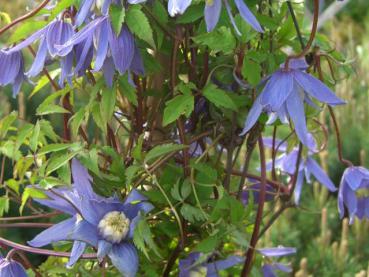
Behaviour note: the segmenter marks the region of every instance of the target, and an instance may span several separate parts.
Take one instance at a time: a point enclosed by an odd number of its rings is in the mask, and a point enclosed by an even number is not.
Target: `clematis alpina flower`
[[[309,146],[309,150],[306,157],[301,157],[297,178],[295,192],[294,190],[295,201],[297,205],[300,199],[303,183],[306,178],[307,183],[311,183],[311,175],[313,175],[317,181],[326,187],[329,191],[333,192],[337,190],[337,189],[333,183],[324,171],[316,161],[312,157],[313,154],[317,152],[316,148],[316,143],[312,135],[309,132],[308,136]],[[290,153],[284,152],[283,154],[276,158],[274,166],[283,173],[287,174],[291,176],[295,174],[296,169],[296,165],[298,157],[298,149],[296,146]],[[272,170],[272,162],[267,163],[267,170]]]
[[[0,255],[0,277],[27,277],[27,274],[24,268],[21,264],[14,260],[10,259],[4,258]]]
[[[83,24],[88,16],[94,13],[92,13],[92,12],[96,6],[101,12],[103,16],[108,15],[111,4],[113,4],[120,5],[121,1],[119,0],[82,0],[81,3],[76,19],[76,26],[79,26]],[[147,1],[145,0],[128,0],[129,5],[130,4],[137,4]]]
[[[296,134],[299,139],[304,145],[308,146],[308,133],[304,109],[304,102],[316,108],[312,100],[314,98],[321,102],[332,106],[344,104],[346,103],[339,98],[323,83],[319,80],[305,72],[307,65],[304,60],[291,60],[289,64],[289,68],[285,70],[284,66],[271,75],[263,90],[254,103],[248,115],[241,135],[246,134],[254,125],[257,121],[261,113],[265,111],[273,114],[280,119],[282,123],[288,123],[289,118],[293,122]]]
[[[0,86],[5,86],[11,84],[13,88],[13,96],[15,97],[19,92],[22,84],[25,79],[24,72],[24,62],[22,53],[20,51],[16,51],[9,53],[5,50],[0,49]]]
[[[137,74],[143,74],[144,72],[141,57],[138,49],[135,44],[134,38],[132,34],[126,26],[123,26],[119,36],[116,35],[111,25],[110,18],[107,16],[102,16],[97,18],[89,23],[81,30],[73,36],[63,45],[58,47],[59,49],[59,55],[63,56],[67,54],[69,50],[69,48],[78,45],[82,45],[83,49],[86,49],[86,54],[92,46],[93,48],[93,43],[96,42],[96,55],[94,68],[94,72],[102,70],[105,78],[108,85],[111,86],[113,81],[113,77],[116,69],[121,75],[128,71],[132,71]],[[84,62],[81,58],[81,64]],[[77,66],[76,69],[81,70]]]
[[[344,207],[346,206],[348,210],[351,225],[354,221],[355,216],[360,220],[364,218],[369,218],[369,196],[368,192],[369,186],[369,170],[363,167],[357,166],[351,166],[345,170],[341,180],[338,196],[338,207],[341,219],[343,218],[345,213]]]
[[[243,262],[244,258],[237,256],[231,256],[226,259],[213,262],[205,262],[201,263],[200,260],[203,254],[196,252],[194,252],[189,254],[187,258],[179,261],[179,277],[195,277],[199,276],[210,277],[217,277],[220,270],[224,270],[242,262]]]
[[[26,39],[7,51],[9,53],[14,53],[19,51],[35,42],[37,40],[39,40],[39,47],[33,63],[30,69],[26,74],[29,77],[35,77],[41,72],[44,67],[47,57],[55,58],[58,54],[57,46],[63,44],[71,38],[74,33],[73,26],[69,23],[62,20],[55,20],[48,24],[47,26],[36,32]],[[59,85],[62,86],[67,78],[70,83],[71,81],[73,58],[72,47],[65,49],[65,55],[60,59],[61,71],[61,75],[59,81]]]
[[[138,269],[138,256],[137,251],[131,241],[134,233],[135,226],[140,219],[140,212],[147,212],[152,209],[152,205],[146,202],[144,197],[134,190],[129,194],[123,203],[116,198],[104,198],[94,193],[91,186],[91,178],[87,171],[77,160],[72,160],[72,174],[74,182],[71,188],[64,188],[56,189],[46,192],[50,199],[34,199],[44,205],[61,211],[72,216],[72,217],[57,224],[45,230],[35,237],[29,244],[34,247],[41,247],[45,245],[59,241],[74,241],[70,260],[67,266],[72,266],[79,258],[83,253],[88,244],[97,248],[97,255],[99,260],[102,260],[105,256],[109,256],[115,267],[123,274],[130,277],[135,276]]]
[[[222,1],[224,1],[227,13],[235,30],[238,35],[242,35],[238,28],[235,22],[228,0],[207,0],[205,3],[204,15],[208,33],[213,30],[217,24],[219,20],[222,6]],[[256,18],[249,9],[243,0],[233,0],[243,20],[251,26],[255,30],[258,32],[263,33],[263,29],[260,24]]]
[[[279,246],[281,247],[272,248],[268,248],[258,249],[258,252],[262,254],[263,256],[267,258],[267,260],[262,267],[263,276],[266,277],[277,277],[276,273],[275,275],[275,270],[278,270],[283,271],[289,273],[292,271],[291,267],[287,265],[281,263],[273,262],[270,258],[280,257],[294,254],[296,253],[296,249],[295,248],[285,247]]]

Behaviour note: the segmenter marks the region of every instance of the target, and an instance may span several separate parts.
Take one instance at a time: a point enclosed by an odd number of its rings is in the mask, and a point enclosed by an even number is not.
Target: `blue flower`
[[[261,187],[261,183],[257,182],[257,183],[250,185],[248,185],[246,189],[243,190],[241,196],[241,200],[244,205],[249,205],[250,193],[252,193],[253,201],[253,203],[257,203],[259,202],[259,198]],[[275,198],[273,197],[279,193],[273,188],[273,187],[268,184],[266,184],[266,190],[265,201],[271,201]]]
[[[44,205],[61,211],[72,216],[72,217],[57,224],[40,233],[29,244],[34,247],[41,247],[45,245],[59,241],[74,241],[70,260],[67,266],[71,266],[80,258],[88,244],[97,248],[97,255],[99,260],[102,260],[105,256],[109,256],[113,264],[120,272],[126,276],[135,276],[138,269],[138,255],[136,249],[131,241],[134,233],[135,226],[140,219],[140,212],[147,212],[152,209],[152,205],[146,202],[144,197],[134,190],[129,194],[123,203],[116,198],[105,198],[98,195],[93,192],[91,185],[92,180],[87,171],[77,160],[72,160],[72,174],[74,182],[71,188],[64,188],[56,189],[46,192],[50,199],[34,199]]]
[[[57,46],[63,44],[71,38],[74,33],[73,26],[69,23],[65,22],[62,20],[54,20],[45,27],[36,32],[26,39],[7,51],[9,53],[15,53],[30,45],[37,40],[39,40],[39,47],[33,63],[30,69],[26,74],[29,77],[36,77],[42,70],[44,68],[47,57],[55,58],[58,54]],[[71,80],[73,61],[73,56],[72,47],[65,49],[65,55],[61,59],[60,63],[61,69],[61,74],[59,82],[59,86],[63,86],[65,80],[67,79],[71,84]]]
[[[222,0],[207,0],[204,11],[205,19],[206,24],[208,32],[212,31],[218,23],[220,16],[222,4]],[[263,29],[260,24],[256,18],[252,13],[244,2],[244,0],[233,0],[243,20],[249,24],[252,28],[258,32],[263,33]],[[238,35],[242,35],[238,28],[235,22],[228,0],[223,0],[226,8],[227,13],[235,30]]]
[[[338,207],[341,219],[343,218],[345,213],[344,207],[347,207],[350,219],[350,224],[352,224],[354,220],[355,216],[360,219],[369,218],[369,196],[368,192],[369,186],[369,171],[365,168],[357,166],[351,166],[345,170],[341,180],[338,197]]]
[[[0,277],[27,277],[27,274],[24,268],[21,264],[14,260],[10,259],[4,258],[0,255]]]
[[[15,97],[19,92],[22,84],[25,79],[24,72],[24,62],[22,53],[20,51],[16,51],[9,53],[5,50],[0,49],[0,86],[5,86],[11,84],[13,88],[13,96]]]
[[[109,86],[112,86],[115,69],[121,74],[123,74],[129,70],[137,74],[142,75],[144,74],[143,63],[138,49],[135,43],[133,35],[125,25],[123,26],[119,36],[116,35],[111,25],[110,18],[107,16],[103,16],[95,19],[89,23],[81,30],[70,38],[64,45],[58,47],[59,49],[59,55],[63,56],[68,54],[70,48],[75,46],[82,49],[80,52],[86,55],[94,50],[90,50],[94,47],[94,42],[96,42],[96,53],[94,69],[95,72],[102,70],[106,81]],[[76,69],[77,73],[82,71],[90,61],[80,57],[77,61]]]
[[[187,258],[179,261],[179,277],[190,277],[195,276],[218,277],[218,272],[231,267],[244,261],[243,257],[236,256],[231,256],[226,259],[213,262],[201,262],[203,255],[197,252],[194,252],[189,254]]]
[[[316,108],[316,106],[312,100],[314,98],[321,102],[332,106],[344,104],[346,103],[339,98],[323,83],[319,80],[305,72],[307,66],[304,60],[291,60],[289,64],[289,69],[285,70],[284,66],[271,75],[263,90],[256,100],[248,115],[241,135],[246,134],[254,125],[263,111],[271,113],[276,118],[278,117],[282,123],[288,123],[289,118],[293,122],[296,134],[301,142],[307,146],[309,145],[305,114],[304,109],[304,102]],[[272,123],[274,119],[269,122],[267,123]]]
[[[313,137],[309,132],[308,136],[308,140],[309,150],[306,157],[302,157],[299,165],[296,186],[294,193],[295,199],[296,204],[298,204],[300,199],[302,187],[305,178],[308,183],[311,183],[311,179],[310,176],[313,175],[317,181],[326,187],[329,191],[333,192],[337,190],[337,189],[333,183],[324,171],[316,161],[311,157],[316,151],[316,144]],[[298,155],[298,148],[295,147],[290,153],[285,152],[275,159],[275,168],[280,170],[283,173],[287,174],[291,176],[295,174]],[[272,170],[272,162],[267,163],[267,170]],[[277,141],[277,143],[275,143],[275,147],[279,146]],[[266,146],[270,146],[267,143]]]
[[[280,257],[282,256],[291,255],[296,253],[296,248],[284,247],[279,246],[281,247],[272,248],[268,248],[258,249],[258,252],[264,256],[269,259],[268,260],[262,267],[263,276],[266,277],[277,277],[276,273],[275,275],[275,270],[279,270],[289,273],[293,270],[287,265],[283,265],[285,264],[273,262],[270,258]]]

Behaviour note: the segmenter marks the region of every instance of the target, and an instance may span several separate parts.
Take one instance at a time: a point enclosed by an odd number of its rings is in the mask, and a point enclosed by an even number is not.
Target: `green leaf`
[[[30,196],[32,198],[45,199],[47,198],[46,194],[41,191],[31,187],[26,187],[22,195],[21,204],[21,205],[19,209],[20,214],[22,214],[24,207],[26,203]]]
[[[155,45],[153,37],[153,32],[148,20],[146,16],[140,9],[139,5],[131,5],[127,12],[126,17],[126,22],[131,32],[132,32],[139,38],[145,41],[149,44],[155,49]]]
[[[86,111],[85,112],[85,107],[83,107],[77,111],[69,120],[69,123],[71,127],[71,129],[73,136],[77,136],[78,133],[81,125],[85,117]]]
[[[7,213],[9,209],[9,200],[8,198],[4,196],[5,197],[0,197],[0,217],[3,217],[4,213]]]
[[[37,84],[32,91],[29,97],[30,98],[36,94],[38,92],[44,87],[48,84],[50,84],[50,82],[48,76],[44,75],[41,77],[40,77],[37,83]],[[56,69],[50,72],[49,73],[49,74],[52,80],[55,79],[58,74],[60,74],[61,70],[60,69]]]
[[[33,130],[32,135],[30,138],[30,142],[29,143],[30,149],[34,152],[36,151],[38,143],[40,132],[41,126],[40,128],[40,123],[41,122],[37,121],[36,125],[35,125]]]
[[[232,52],[236,46],[236,40],[232,33],[230,29],[224,26],[218,28],[212,32],[208,33],[201,34],[193,38],[194,41],[199,44],[204,46],[208,46],[211,50],[213,50],[216,52],[224,51],[222,52],[228,53]]]
[[[257,63],[253,61],[246,57],[245,57],[243,62],[242,69],[242,74],[245,79],[252,85],[255,86],[260,82],[261,78],[262,69],[259,63]]]
[[[11,18],[8,13],[2,12],[0,12],[0,23],[10,24],[11,22]]]
[[[237,106],[226,92],[220,89],[216,86],[213,84],[209,84],[204,88],[203,92],[203,96],[206,98],[216,106],[225,108],[230,109],[234,111],[237,111]]]
[[[119,36],[120,33],[124,22],[125,16],[125,8],[121,6],[115,5],[111,5],[110,8],[110,17],[112,26],[117,36]]]
[[[193,23],[197,20],[203,17],[204,11],[204,6],[202,5],[191,5],[185,12],[183,15],[181,15],[177,18],[176,23],[180,24]]]
[[[62,1],[58,1],[57,5],[53,8],[51,13],[50,18],[49,20],[53,19],[61,13],[61,12],[70,7],[76,3],[76,0],[60,0]]]
[[[166,9],[160,1],[154,1],[152,4],[153,13],[156,17],[156,18],[159,22],[163,24],[167,24],[168,20],[168,13]]]
[[[15,121],[17,119],[18,115],[16,111],[14,111],[2,119],[0,121],[0,137],[4,138],[6,135],[8,131],[11,126]]]
[[[105,124],[109,122],[113,115],[116,102],[116,87],[114,86],[112,87],[102,91],[102,96],[100,105],[101,111],[101,116]]]
[[[70,153],[59,154],[52,157],[48,162],[48,164],[46,174],[48,175],[62,166],[69,162],[72,158],[78,154],[78,151],[74,151]]]
[[[36,113],[36,115],[40,115],[38,116],[50,114],[63,113],[70,113],[69,111],[62,107],[54,104],[50,104],[46,105],[41,105],[37,108]]]
[[[166,106],[164,110],[163,121],[163,126],[166,126],[176,120],[182,115],[190,116],[194,108],[194,97],[191,95],[187,94],[185,95],[179,95],[172,99],[166,102]]]
[[[136,90],[131,84],[129,84],[127,75],[125,75],[121,78],[119,78],[119,91],[122,96],[126,97],[131,104],[137,107],[138,105]]]
[[[218,235],[212,235],[203,240],[199,243],[197,245],[195,248],[195,250],[203,253],[208,253],[214,251],[214,249],[216,249],[219,244],[221,240],[220,240]]]
[[[49,144],[39,149],[40,150],[36,153],[39,155],[47,154],[48,153],[53,152],[57,152],[59,151],[68,149],[74,146],[80,145],[79,143],[73,144],[67,144],[57,143],[55,144]]]
[[[154,159],[172,152],[176,152],[183,149],[187,147],[187,146],[181,144],[177,144],[169,143],[170,144],[165,144],[159,145],[150,150],[147,154],[145,158],[145,161],[146,163]]]
[[[147,250],[147,247],[152,250],[153,250],[156,255],[160,258],[161,258],[158,247],[152,238],[152,236],[150,228],[148,224],[144,218],[137,223],[135,230],[133,238],[134,243],[138,249],[139,249],[144,253],[148,260],[150,260],[150,256]]]
[[[186,204],[183,204],[180,210],[181,213],[183,217],[187,220],[192,223],[194,223],[197,221],[202,221],[206,220],[202,211],[198,208],[185,203]]]

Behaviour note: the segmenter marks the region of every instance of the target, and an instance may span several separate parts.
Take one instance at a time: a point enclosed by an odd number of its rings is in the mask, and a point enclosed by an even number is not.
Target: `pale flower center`
[[[127,218],[123,212],[115,211],[113,211],[108,213],[99,221],[98,228],[100,233],[103,237],[103,238],[112,243],[118,243],[122,241],[127,235],[129,231],[130,220]]]
[[[207,268],[202,266],[200,267],[196,267],[196,269],[191,271],[190,270],[189,277],[206,277],[207,275]]]

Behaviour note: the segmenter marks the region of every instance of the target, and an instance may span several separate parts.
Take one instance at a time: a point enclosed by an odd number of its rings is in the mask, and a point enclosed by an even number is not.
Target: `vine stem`
[[[53,226],[55,224],[51,223],[0,223],[0,228],[48,228]]]
[[[28,246],[16,243],[12,241],[0,237],[0,244],[5,245],[18,250],[23,250],[21,251],[42,255],[52,256],[59,257],[70,257],[72,253],[68,252],[62,252],[44,249],[41,249]],[[80,257],[83,259],[95,259],[97,258],[97,254],[93,253],[86,253],[88,254],[84,254]]]
[[[37,7],[28,13],[16,19],[9,24],[0,29],[0,35],[1,35],[9,29],[21,22],[30,18],[35,15],[42,9],[51,1],[49,0],[44,0],[44,1],[40,3]]]
[[[298,38],[302,49],[305,48],[304,40],[303,42],[302,36],[298,23],[293,7],[291,1],[287,1],[287,6],[291,15],[295,28],[297,35]]]
[[[250,241],[250,245],[246,253],[246,257],[245,261],[244,266],[241,273],[241,277],[245,277],[249,276],[256,245],[258,240],[260,227],[262,219],[264,207],[266,192],[266,185],[267,181],[266,174],[266,164],[265,151],[262,137],[260,134],[258,141],[260,156],[261,176],[261,187],[259,196],[259,200],[257,212],[253,231],[252,236]]]
[[[288,56],[285,63],[285,70],[288,70],[289,66],[289,63],[291,59],[297,59],[302,57],[306,55],[310,49],[315,38],[317,30],[319,13],[319,0],[314,0],[314,11],[313,22],[309,40],[303,49],[299,54],[293,55]],[[298,29],[297,27],[296,30]]]

